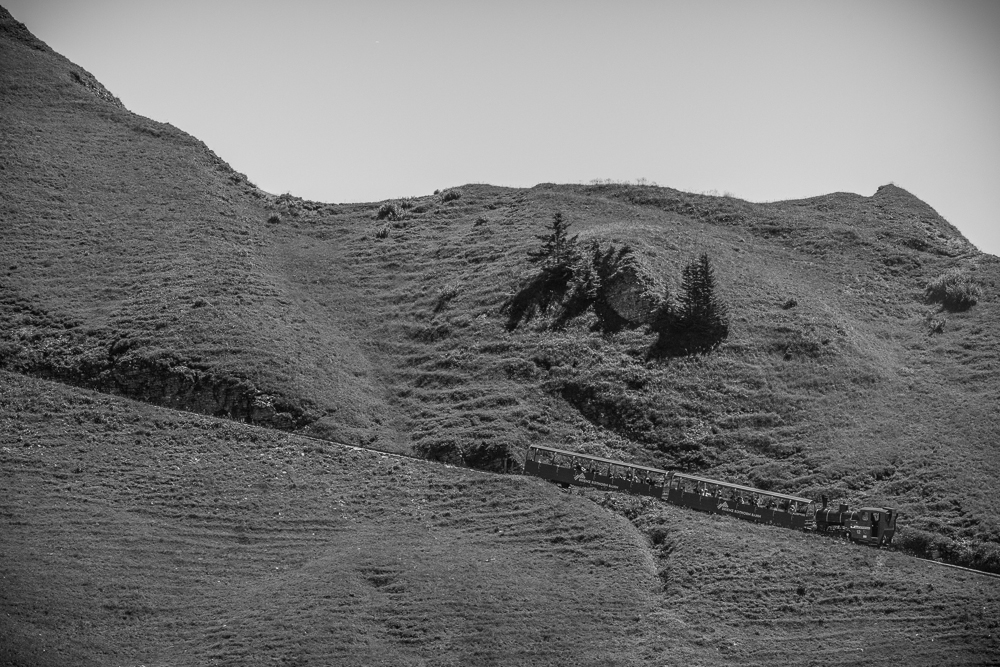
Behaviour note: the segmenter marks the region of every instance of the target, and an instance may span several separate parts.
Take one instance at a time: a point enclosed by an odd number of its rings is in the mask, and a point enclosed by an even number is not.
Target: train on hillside
[[[668,471],[540,445],[530,445],[525,459],[524,472],[568,487],[574,485],[621,491],[660,499],[672,504],[714,514],[724,514],[750,521],[796,529],[841,535],[854,542],[878,547],[890,545],[896,528],[897,511],[891,508],[865,507],[851,511],[847,505],[830,506],[825,495],[819,508],[813,499],[774,492],[689,474]]]

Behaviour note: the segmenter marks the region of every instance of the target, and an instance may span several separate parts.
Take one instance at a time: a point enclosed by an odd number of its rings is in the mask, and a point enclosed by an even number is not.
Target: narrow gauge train
[[[525,460],[524,473],[568,486],[575,485],[623,491],[662,499],[673,504],[711,513],[726,514],[746,520],[798,529],[839,534],[855,542],[876,546],[890,545],[894,533],[897,513],[893,508],[865,507],[853,512],[844,504],[829,509],[826,496],[822,497],[822,507],[817,509],[815,501],[808,498],[783,494],[683,473],[668,471],[540,445],[530,445]]]

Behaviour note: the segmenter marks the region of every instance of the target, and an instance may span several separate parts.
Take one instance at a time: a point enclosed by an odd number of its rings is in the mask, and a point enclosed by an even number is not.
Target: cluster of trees
[[[539,248],[528,252],[528,262],[538,268],[524,285],[504,305],[503,310],[508,316],[507,328],[511,330],[539,315],[553,313],[553,327],[560,328],[591,309],[597,317],[596,328],[603,331],[619,330],[628,323],[606,304],[605,289],[611,278],[632,252],[627,246],[617,247],[612,244],[603,248],[596,240],[584,245],[579,243],[577,236],[569,236],[569,224],[559,212],[553,218],[549,233],[535,237],[542,243]]]
[[[715,350],[729,335],[729,322],[727,308],[717,297],[714,273],[707,254],[703,253],[697,259],[686,266],[682,274],[681,291],[678,297],[678,304],[674,305],[669,298],[664,300],[664,305],[650,327],[659,335],[651,351],[654,356],[673,356],[693,354],[706,354]]]
[[[569,234],[570,223],[558,211],[553,217],[548,233],[536,236],[541,245],[528,253],[528,261],[538,269],[502,307],[508,318],[507,326],[510,331],[538,315],[553,313],[553,326],[560,327],[591,309],[596,316],[596,329],[614,331],[631,325],[608,305],[605,290],[610,280],[629,258],[632,252],[628,246],[601,246],[596,240],[582,247],[577,237]],[[660,307],[649,327],[658,336],[649,353],[654,357],[704,354],[713,351],[728,337],[729,325],[727,309],[717,296],[715,276],[707,254],[703,254],[683,269],[680,293],[675,303],[668,292],[662,295]]]

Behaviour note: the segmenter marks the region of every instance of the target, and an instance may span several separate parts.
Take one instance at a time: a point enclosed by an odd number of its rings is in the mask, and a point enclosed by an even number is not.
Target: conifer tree
[[[683,269],[681,290],[674,328],[676,343],[685,354],[706,353],[716,349],[729,335],[729,322],[726,307],[717,297],[714,273],[707,254],[703,253],[698,259]]]
[[[703,254],[683,269],[681,289],[675,305],[668,294],[664,294],[661,307],[650,325],[650,330],[658,334],[657,340],[650,349],[650,357],[703,354],[713,351],[729,336],[729,322],[725,305],[717,298],[715,279],[707,254]]]
[[[537,314],[548,312],[551,307],[561,303],[574,276],[574,268],[580,260],[580,254],[577,248],[577,236],[569,237],[568,232],[571,223],[566,221],[561,212],[556,212],[553,216],[549,234],[535,235],[542,245],[536,250],[531,250],[527,253],[529,262],[540,266],[539,270],[527,283],[504,304],[502,311],[508,314],[507,328],[512,331],[523,321],[529,320]]]
[[[571,223],[565,220],[561,212],[556,212],[553,216],[550,234],[536,236],[542,243],[541,247],[537,250],[528,251],[529,262],[551,267],[568,266],[575,260],[577,236],[569,237],[568,232]]]

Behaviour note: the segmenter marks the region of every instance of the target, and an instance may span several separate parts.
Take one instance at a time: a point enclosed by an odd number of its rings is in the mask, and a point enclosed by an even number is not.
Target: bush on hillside
[[[444,310],[448,305],[450,301],[457,297],[460,292],[459,286],[451,283],[444,286],[437,294],[433,311],[434,313],[438,313]]]
[[[443,193],[442,198],[442,202],[446,203],[455,200],[459,199],[461,197],[461,193],[453,190],[448,190]]]
[[[975,305],[982,296],[983,291],[981,285],[972,277],[957,269],[953,269],[935,278],[928,283],[925,289],[925,297],[927,301],[941,303],[944,308],[951,311],[964,311]]]
[[[376,214],[376,220],[385,220],[394,221],[400,219],[402,215],[400,207],[396,204],[388,201],[380,206]]]
[[[1000,545],[981,542],[957,541],[942,535],[914,528],[904,527],[898,530],[894,540],[894,547],[922,558],[935,559],[954,565],[1000,574]]]
[[[925,321],[927,325],[930,334],[939,334],[943,333],[947,324],[947,318],[941,317],[937,317],[934,312],[928,312],[925,317]]]

